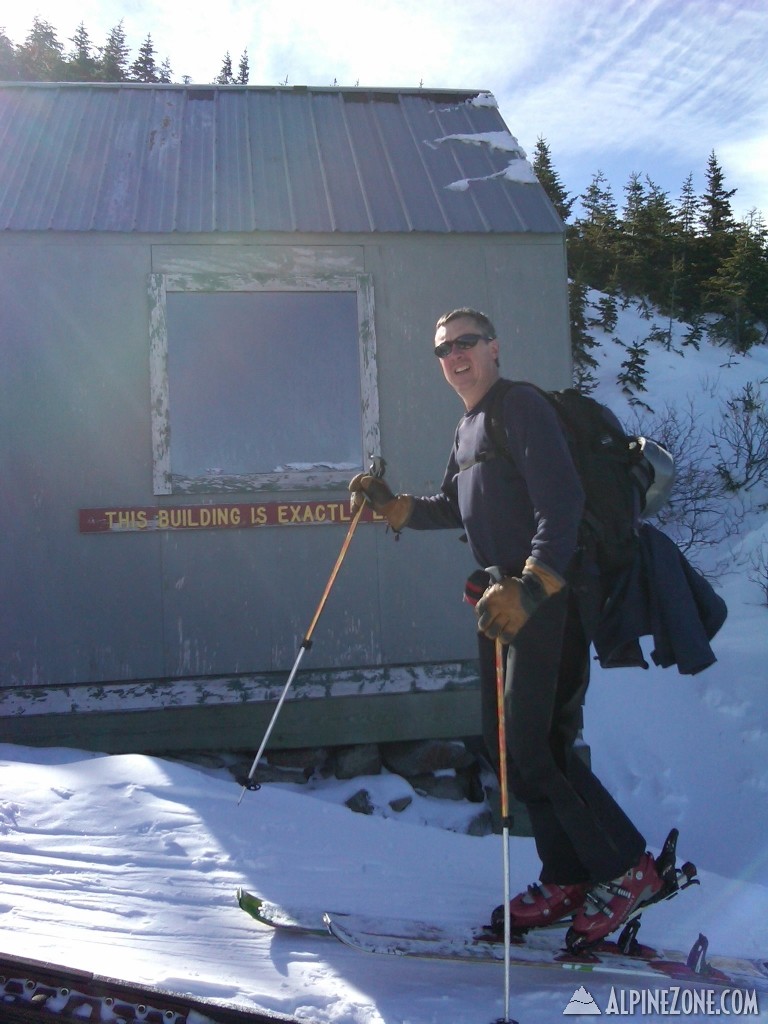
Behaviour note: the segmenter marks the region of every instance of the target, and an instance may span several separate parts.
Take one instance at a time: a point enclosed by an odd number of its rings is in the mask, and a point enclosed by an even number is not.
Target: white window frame
[[[362,437],[359,469],[380,452],[379,410],[372,277],[366,274],[289,275],[253,274],[245,276],[222,273],[160,273],[149,275],[150,337],[150,385],[153,461],[153,491],[155,495],[202,493],[223,493],[320,489],[337,489],[349,481],[350,470],[316,468],[255,474],[244,477],[229,477],[222,481],[209,477],[187,477],[173,474],[169,395],[167,310],[166,299],[168,293],[212,292],[289,291],[355,292],[357,297]]]

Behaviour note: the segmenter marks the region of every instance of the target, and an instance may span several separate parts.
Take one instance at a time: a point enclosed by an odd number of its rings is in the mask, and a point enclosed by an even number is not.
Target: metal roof
[[[514,142],[490,94],[480,91],[373,90],[336,88],[12,83],[0,85],[0,228],[15,231],[180,232],[484,232],[562,232],[563,226],[539,183],[514,180],[531,167],[514,152]]]

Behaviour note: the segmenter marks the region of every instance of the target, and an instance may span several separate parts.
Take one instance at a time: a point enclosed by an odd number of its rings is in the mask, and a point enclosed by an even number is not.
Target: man
[[[365,499],[396,529],[462,528],[478,565],[500,569],[501,579],[488,585],[477,604],[484,731],[489,750],[496,748],[495,638],[507,644],[505,694],[510,789],[527,806],[542,867],[539,881],[510,901],[511,924],[518,929],[537,927],[573,915],[569,939],[570,948],[584,948],[620,927],[634,908],[662,888],[653,859],[637,829],[574,750],[589,676],[589,644],[600,602],[600,583],[596,570],[579,549],[579,531],[584,495],[558,416],[546,399],[533,387],[523,383],[507,388],[501,409],[509,444],[509,457],[495,453],[487,421],[498,391],[505,388],[499,373],[499,344],[492,322],[480,311],[463,307],[439,317],[433,346],[445,377],[465,405],[439,494],[428,497],[394,495],[383,480],[361,473],[350,484],[355,506]],[[503,921],[503,908],[496,908],[494,922]]]

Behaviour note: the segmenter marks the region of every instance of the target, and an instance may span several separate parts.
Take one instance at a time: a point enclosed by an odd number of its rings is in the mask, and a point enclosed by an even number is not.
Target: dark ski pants
[[[582,723],[582,708],[589,680],[589,645],[572,591],[567,588],[547,600],[520,631],[506,653],[505,702],[509,786],[512,793],[527,806],[542,867],[540,881],[563,884],[606,881],[618,877],[635,864],[645,850],[645,840],[573,747]],[[483,728],[486,745],[498,767],[498,741],[494,642],[479,634]]]

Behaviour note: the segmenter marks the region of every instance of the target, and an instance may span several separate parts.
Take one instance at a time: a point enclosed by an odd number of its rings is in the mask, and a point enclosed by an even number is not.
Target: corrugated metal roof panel
[[[4,230],[187,233],[271,231],[317,233],[346,232],[562,232],[562,225],[540,184],[512,180],[507,172],[515,157],[504,144],[510,133],[487,93],[390,90],[12,83],[0,86],[0,225]]]

